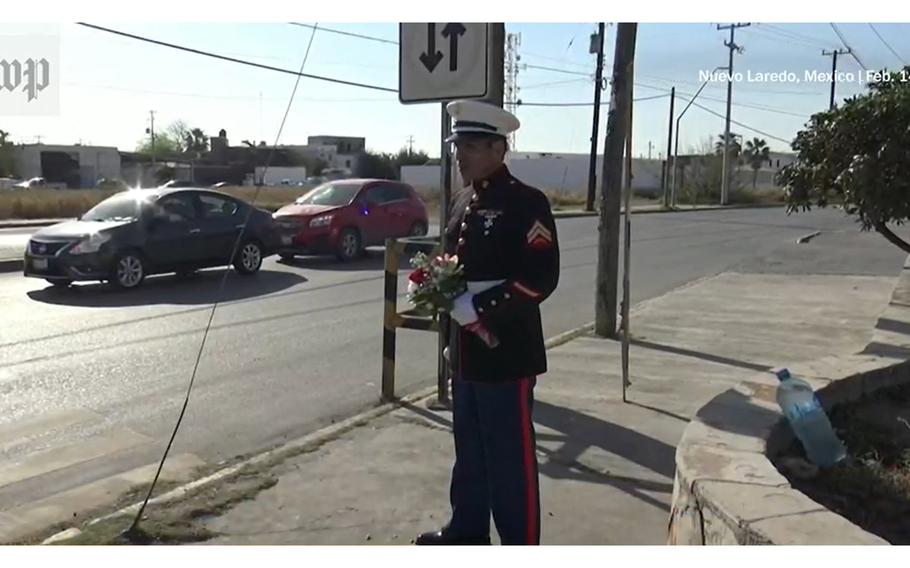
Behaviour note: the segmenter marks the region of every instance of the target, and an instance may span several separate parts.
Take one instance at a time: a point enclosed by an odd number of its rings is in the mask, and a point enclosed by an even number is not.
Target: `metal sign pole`
[[[451,133],[451,121],[446,109],[446,102],[440,104],[441,112],[440,180],[440,210],[439,214],[440,224],[439,230],[440,248],[442,252],[446,252],[446,235],[451,199],[451,189],[452,167],[449,144],[445,141]],[[450,343],[451,324],[448,314],[441,314],[439,321],[438,352],[438,363],[437,406],[448,408],[450,404],[449,389],[449,372],[450,366],[444,355],[446,349]]]
[[[622,390],[622,396],[623,402],[627,402],[627,388],[632,385],[629,378],[630,310],[630,260],[631,238],[631,200],[633,173],[632,144],[633,96],[633,85],[631,80],[628,85],[629,97],[628,129],[626,135],[626,174],[624,198],[624,253],[622,319],[622,373],[623,377]],[[630,72],[630,76],[634,76],[634,72]],[[630,67],[635,67],[633,63]]]

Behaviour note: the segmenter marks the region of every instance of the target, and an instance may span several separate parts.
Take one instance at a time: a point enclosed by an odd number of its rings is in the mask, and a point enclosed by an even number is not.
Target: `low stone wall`
[[[862,529],[795,490],[771,462],[770,457],[779,454],[792,440],[792,434],[775,400],[777,380],[772,373],[757,373],[754,377],[718,395],[700,410],[685,430],[676,452],[676,472],[669,525],[668,544],[714,545],[757,544],[793,545],[798,544],[888,544],[885,540]],[[860,398],[877,390],[910,382],[910,262],[909,258],[899,278],[890,303],[878,321],[871,342],[862,352],[844,356],[835,356],[789,366],[791,372],[813,384],[825,409]]]

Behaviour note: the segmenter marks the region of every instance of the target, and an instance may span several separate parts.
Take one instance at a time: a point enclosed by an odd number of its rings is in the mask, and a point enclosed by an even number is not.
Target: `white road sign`
[[[442,101],[464,98],[483,98],[487,93],[488,61],[488,25],[484,23],[401,23],[400,31],[399,99],[403,103]]]

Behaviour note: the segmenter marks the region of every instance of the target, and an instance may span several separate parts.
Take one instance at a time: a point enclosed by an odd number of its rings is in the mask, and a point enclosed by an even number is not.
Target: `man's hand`
[[[450,315],[460,326],[465,326],[477,322],[479,318],[474,308],[473,303],[474,293],[466,292],[459,296],[454,300],[452,309]]]

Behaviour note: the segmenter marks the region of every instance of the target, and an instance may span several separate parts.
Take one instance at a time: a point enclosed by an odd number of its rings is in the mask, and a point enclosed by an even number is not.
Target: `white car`
[[[47,187],[47,183],[44,177],[35,177],[17,184],[13,188],[18,190],[22,190],[42,188]]]

